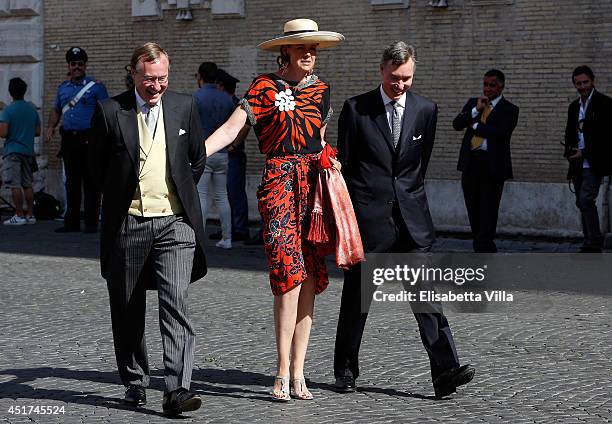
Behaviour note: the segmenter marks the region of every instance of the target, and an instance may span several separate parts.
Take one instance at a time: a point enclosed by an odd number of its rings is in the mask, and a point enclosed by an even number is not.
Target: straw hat
[[[285,23],[284,28],[284,35],[276,38],[265,41],[258,45],[259,48],[270,51],[278,51],[282,45],[301,44],[318,44],[318,48],[325,48],[332,47],[344,40],[344,36],[340,33],[327,31],[319,31],[317,23],[310,19],[295,19]]]

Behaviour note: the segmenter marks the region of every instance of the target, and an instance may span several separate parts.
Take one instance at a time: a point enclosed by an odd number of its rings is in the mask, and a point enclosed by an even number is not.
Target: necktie
[[[155,114],[153,110],[156,106],[151,106],[147,105],[147,111],[145,119],[147,126],[152,137],[154,133],[156,125],[156,119]]]
[[[477,149],[482,146],[484,140],[481,136],[474,135],[471,141],[471,146],[472,150]],[[481,113],[480,123],[485,124],[486,124],[488,117],[490,114],[492,110],[490,103],[488,103],[483,110],[482,115]]]
[[[395,101],[390,102],[393,108],[392,121],[392,140],[394,148],[397,148],[398,143],[400,138],[401,130],[401,117],[399,111],[400,105]]]

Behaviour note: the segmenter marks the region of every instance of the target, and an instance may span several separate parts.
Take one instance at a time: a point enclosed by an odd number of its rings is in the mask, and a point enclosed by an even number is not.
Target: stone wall
[[[566,166],[559,143],[562,139],[568,104],[576,96],[570,77],[574,66],[585,63],[591,65],[597,76],[597,86],[602,92],[612,93],[612,78],[607,71],[612,68],[612,27],[607,16],[612,16],[612,2],[576,0],[449,0],[449,8],[433,8],[424,0],[310,0],[306,8],[303,2],[268,0],[205,1],[201,0],[120,0],[71,2],[48,0],[45,4],[45,60],[44,103],[45,115],[52,102],[55,90],[65,73],[64,52],[74,44],[86,49],[90,57],[88,72],[105,83],[113,95],[123,90],[124,67],[135,45],[150,40],[156,40],[169,51],[172,61],[170,88],[190,93],[197,88],[194,75],[200,62],[207,60],[215,62],[240,79],[237,93],[242,93],[256,74],[275,70],[274,55],[256,50],[257,43],[281,33],[283,22],[296,17],[313,17],[321,29],[342,32],[348,39],[339,48],[319,51],[317,73],[332,84],[332,106],[339,113],[344,99],[375,87],[379,82],[378,65],[381,52],[392,40],[405,39],[418,48],[418,62],[413,90],[436,101],[440,109],[436,142],[427,178],[458,191],[456,164],[462,134],[453,131],[450,123],[469,97],[481,94],[482,73],[493,67],[503,70],[507,77],[505,96],[520,107],[519,124],[512,139],[515,180],[513,187],[526,202],[538,197],[544,207],[550,207],[550,218],[547,231],[579,231],[578,221],[557,220],[558,215],[576,216],[577,211],[571,202],[559,206],[555,200],[567,187],[564,179]],[[502,230],[515,231],[517,221],[528,227],[533,218],[532,204],[509,204],[500,219]],[[248,139],[248,171],[251,190],[257,184],[263,160],[252,135]],[[459,192],[452,195],[452,208],[446,199],[431,193],[433,214],[445,221],[451,210],[464,208]],[[53,168],[59,167],[54,158],[59,144],[56,140],[45,149]],[[334,118],[329,124],[328,139],[334,144],[337,124]],[[564,202],[572,197],[564,193]]]

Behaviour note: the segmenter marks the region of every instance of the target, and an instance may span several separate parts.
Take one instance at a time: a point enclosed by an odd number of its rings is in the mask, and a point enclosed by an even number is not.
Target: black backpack
[[[52,220],[58,218],[61,214],[62,210],[60,202],[53,196],[41,190],[41,191],[34,193],[33,214],[37,220]]]

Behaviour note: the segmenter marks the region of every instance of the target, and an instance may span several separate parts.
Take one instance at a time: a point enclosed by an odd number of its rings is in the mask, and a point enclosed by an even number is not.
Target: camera
[[[574,155],[578,152],[578,147],[573,146],[569,146],[566,144],[562,142],[560,144],[564,147],[564,151],[563,156],[567,159]]]

